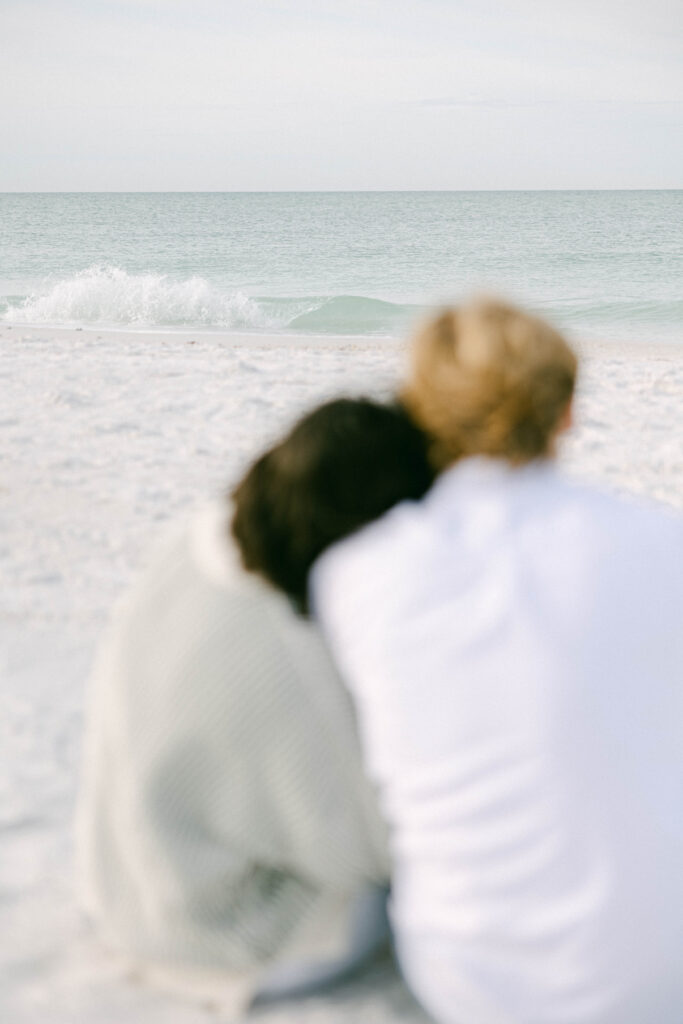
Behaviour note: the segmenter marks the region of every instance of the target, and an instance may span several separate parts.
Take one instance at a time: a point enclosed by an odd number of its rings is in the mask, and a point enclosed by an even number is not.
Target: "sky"
[[[679,0],[392,0],[69,0],[0,0],[0,191],[617,188],[683,187],[683,3]]]

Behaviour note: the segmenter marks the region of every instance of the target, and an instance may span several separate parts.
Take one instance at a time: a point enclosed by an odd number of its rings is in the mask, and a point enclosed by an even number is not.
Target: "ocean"
[[[0,320],[38,325],[156,328],[385,337],[405,332],[432,305],[458,301],[474,293],[497,293],[537,310],[574,337],[646,342],[683,341],[683,191],[212,193],[0,193]]]

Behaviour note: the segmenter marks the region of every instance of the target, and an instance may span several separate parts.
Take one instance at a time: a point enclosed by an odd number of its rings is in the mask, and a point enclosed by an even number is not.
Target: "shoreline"
[[[243,331],[153,327],[98,327],[94,326],[72,327],[30,324],[19,322],[0,322],[0,340],[43,341],[53,338],[91,344],[97,341],[112,342],[123,339],[167,345],[175,343],[182,345],[214,343],[222,347],[268,349],[295,348],[349,349],[406,350],[411,338],[386,335],[371,335],[255,332]],[[620,341],[582,338],[570,338],[581,357],[622,357],[676,361],[683,359],[683,343],[664,341]]]
[[[0,338],[21,336],[21,340],[43,340],[47,337],[86,342],[102,341],[109,342],[127,338],[137,341],[164,344],[195,344],[213,342],[222,346],[264,348],[325,348],[330,349],[352,347],[405,347],[406,341],[394,336],[382,335],[353,335],[259,332],[199,328],[195,330],[187,328],[121,327],[69,327],[15,323],[0,323]]]

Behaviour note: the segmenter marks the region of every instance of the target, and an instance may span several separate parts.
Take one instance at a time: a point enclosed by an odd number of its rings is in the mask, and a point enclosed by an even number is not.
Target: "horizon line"
[[[351,189],[347,188],[247,189],[60,189],[18,189],[0,190],[0,195],[67,195],[158,194],[162,195],[181,194],[231,194],[236,195],[261,194],[379,194],[416,193],[420,194],[487,193],[569,192],[683,191],[683,184],[672,186],[647,185],[627,186],[579,186],[520,188],[367,188]]]

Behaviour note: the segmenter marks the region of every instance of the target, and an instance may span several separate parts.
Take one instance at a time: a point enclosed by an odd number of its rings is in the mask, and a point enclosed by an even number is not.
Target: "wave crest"
[[[360,296],[334,296],[323,300],[319,300],[315,306],[295,316],[288,324],[289,328],[326,333],[382,333],[404,327],[411,310],[419,308],[394,303],[379,299]]]
[[[72,325],[77,323],[148,326],[205,326],[263,328],[273,326],[264,312],[254,300],[240,292],[225,294],[211,286],[204,278],[196,276],[176,282],[165,274],[130,274],[117,267],[96,265],[56,283],[44,294],[30,294],[19,306],[9,306],[1,316],[5,321]]]
[[[44,291],[9,300],[9,305],[0,314],[0,321],[73,327],[78,325],[135,327],[221,328],[231,330],[294,331],[298,333],[387,336],[403,330],[421,307],[362,296],[344,295],[321,296],[251,297],[239,291],[226,292],[198,275],[180,281],[167,275],[154,273],[132,274],[118,267],[98,264],[62,280],[48,282]]]

